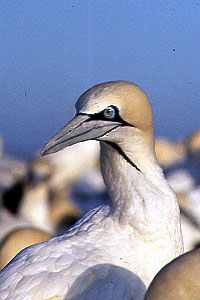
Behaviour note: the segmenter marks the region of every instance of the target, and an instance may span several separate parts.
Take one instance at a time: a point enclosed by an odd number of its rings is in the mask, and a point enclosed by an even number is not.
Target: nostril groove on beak
[[[76,129],[82,125],[83,123],[87,121],[88,120],[85,120],[79,124],[75,126],[73,126],[66,132],[54,140],[55,141],[57,141],[63,137],[65,136],[63,135],[69,134],[72,130]],[[86,114],[77,114],[80,115],[88,115]],[[63,129],[64,131],[64,128]]]

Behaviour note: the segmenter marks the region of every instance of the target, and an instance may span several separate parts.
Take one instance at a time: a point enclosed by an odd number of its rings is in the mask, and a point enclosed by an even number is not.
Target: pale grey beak
[[[92,139],[97,139],[101,137],[107,133],[118,127],[122,123],[116,122],[107,121],[99,120],[91,120],[89,115],[85,114],[78,114],[62,129],[53,137],[45,144],[41,151],[41,157],[48,154],[57,152],[62,149],[77,143]]]

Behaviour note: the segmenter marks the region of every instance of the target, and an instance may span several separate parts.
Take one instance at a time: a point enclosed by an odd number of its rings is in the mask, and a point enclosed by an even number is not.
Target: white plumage
[[[54,152],[78,142],[90,139],[96,139],[101,141],[101,167],[104,180],[113,203],[113,208],[106,206],[101,206],[91,211],[69,231],[61,236],[28,248],[17,255],[3,270],[0,274],[0,300],[6,300],[83,299],[143,299],[147,287],[157,272],[167,263],[182,253],[183,249],[180,225],[180,214],[176,198],[164,177],[161,169],[157,164],[154,150],[153,121],[150,103],[144,92],[132,83],[120,81],[98,85],[89,90],[80,97],[76,105],[77,113],[74,119],[46,144],[42,151],[43,155]]]
[[[26,228],[25,226],[20,228],[15,228],[14,230],[9,232],[0,243],[0,269],[7,265],[12,258],[23,249],[31,245],[41,242],[46,241],[46,240],[51,238],[52,236],[46,232],[36,228],[28,226]]]

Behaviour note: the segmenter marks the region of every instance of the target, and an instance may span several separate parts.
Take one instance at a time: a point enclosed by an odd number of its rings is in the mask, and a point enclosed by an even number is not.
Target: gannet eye
[[[105,118],[108,119],[114,119],[116,113],[114,108],[112,106],[108,106],[103,112]]]

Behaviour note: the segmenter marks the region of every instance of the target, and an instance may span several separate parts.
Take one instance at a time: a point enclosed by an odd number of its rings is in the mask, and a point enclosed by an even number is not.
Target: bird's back
[[[27,248],[19,253],[2,271],[0,278],[0,300],[16,300],[55,299],[52,297],[62,297],[60,299],[114,299],[113,295],[119,295],[121,299],[131,299],[129,295],[137,295],[136,299],[142,299],[140,295],[144,295],[146,289],[143,282],[136,273],[130,270],[134,263],[131,246],[127,238],[127,229],[120,231],[120,229],[110,216],[110,208],[107,206],[101,206],[92,210],[71,229],[66,233],[42,243]],[[102,296],[98,296],[94,296],[98,294]]]
[[[9,299],[22,299],[26,296],[29,299],[41,299],[47,299],[56,295],[64,295],[68,288],[78,275],[89,266],[96,263],[92,259],[91,253],[95,252],[95,248],[98,247],[93,240],[95,234],[99,234],[100,237],[103,234],[102,221],[108,214],[110,209],[106,206],[101,206],[91,211],[82,219],[68,232],[62,235],[49,240],[27,248],[22,251],[1,271],[0,278],[0,300]],[[98,263],[98,257],[96,262]]]

